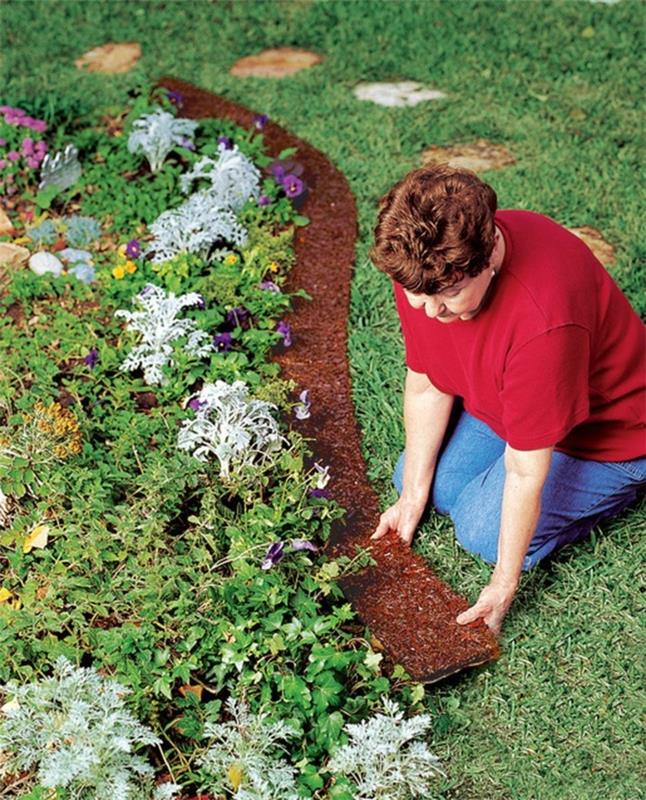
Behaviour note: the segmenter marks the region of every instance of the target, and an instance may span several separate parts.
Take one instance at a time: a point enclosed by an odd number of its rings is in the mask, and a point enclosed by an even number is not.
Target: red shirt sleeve
[[[506,440],[514,449],[525,450],[540,449],[558,444],[573,428],[589,417],[589,380],[590,344],[588,331],[576,325],[564,325],[541,334],[523,344],[511,352],[505,365],[501,396],[503,408],[503,424],[506,434]]]
[[[393,288],[395,295],[396,304],[405,345],[405,351],[406,365],[412,370],[419,373],[425,374],[426,370],[418,350],[416,338],[412,329],[411,322],[409,315],[410,307],[402,289],[398,291],[398,287],[393,283]]]

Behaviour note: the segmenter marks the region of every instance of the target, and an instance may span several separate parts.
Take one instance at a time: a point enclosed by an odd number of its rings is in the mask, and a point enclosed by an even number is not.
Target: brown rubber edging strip
[[[330,494],[347,510],[345,521],[334,526],[330,543],[331,555],[355,555],[355,544],[370,549],[376,565],[340,581],[344,594],[393,662],[400,663],[414,680],[431,682],[499,656],[497,640],[482,621],[472,626],[458,626],[454,618],[470,604],[432,573],[425,561],[391,534],[376,543],[368,540],[379,518],[379,501],[366,475],[352,399],[347,350],[347,324],[357,231],[357,213],[354,199],[344,175],[319,151],[269,120],[263,131],[268,153],[276,156],[286,147],[297,147],[296,160],[305,167],[303,176],[310,190],[302,211],[311,220],[309,225],[297,230],[295,240],[296,263],[288,275],[286,290],[306,289],[313,301],[295,298],[292,312],[285,319],[293,329],[293,344],[275,357],[286,379],[295,380],[299,390],[310,389],[311,417],[299,423],[299,432],[314,440],[313,449],[318,462],[330,466]],[[170,76],[159,81],[166,88],[183,94],[182,115],[192,118],[225,117],[246,128],[253,127],[256,112]]]

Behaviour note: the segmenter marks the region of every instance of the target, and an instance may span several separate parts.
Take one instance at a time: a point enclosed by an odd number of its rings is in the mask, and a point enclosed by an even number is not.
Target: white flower
[[[278,424],[270,412],[276,405],[248,397],[248,388],[244,382],[238,380],[231,385],[219,380],[214,384],[206,384],[196,397],[198,406],[194,419],[185,420],[178,435],[177,447],[190,451],[197,460],[207,461],[209,456],[215,456],[219,461],[221,478],[229,478],[251,464],[263,464],[280,448],[285,439],[279,432]]]
[[[314,465],[316,471],[318,475],[316,482],[316,488],[320,489],[324,489],[327,485],[329,481],[330,477],[329,472],[329,466],[323,467],[316,462]]]
[[[173,342],[180,337],[188,337],[183,349],[190,354],[200,357],[206,356],[214,349],[211,337],[204,331],[198,328],[192,319],[177,319],[178,314],[185,308],[203,304],[203,298],[197,293],[192,292],[178,297],[171,291],[167,296],[164,290],[152,284],[148,284],[132,301],[139,309],[133,312],[121,309],[115,312],[115,316],[127,319],[127,330],[141,334],[141,342],[132,349],[121,366],[122,370],[144,369],[144,380],[149,384],[161,384],[164,380],[161,368],[167,364],[172,365]]]
[[[194,165],[193,169],[181,176],[181,184],[184,191],[188,192],[193,182],[200,179],[209,179],[211,186],[205,190],[217,206],[239,210],[250,197],[257,199],[260,194],[260,184],[261,174],[257,167],[245,156],[241,153],[236,145],[230,150],[221,142],[219,146],[219,156],[217,161],[208,157],[203,157]]]
[[[294,407],[294,414],[298,420],[304,420],[311,417],[310,408],[311,410],[311,403],[309,399],[309,390],[305,390],[300,393],[299,398],[301,402]]]
[[[156,173],[160,170],[167,155],[175,146],[184,146],[187,141],[192,142],[192,138],[198,125],[196,121],[183,118],[177,118],[159,107],[150,114],[144,115],[134,122],[128,141],[128,150],[133,153],[142,151],[149,162],[152,172]]]
[[[424,741],[416,741],[431,727],[431,717],[425,714],[405,719],[397,704],[383,696],[384,714],[378,714],[358,724],[348,724],[343,728],[351,742],[339,748],[328,763],[328,771],[346,776],[353,785],[353,796],[355,800],[408,800],[412,798],[427,798],[432,796],[432,780],[443,773],[439,760],[430,751]]]
[[[218,204],[209,193],[197,192],[176,209],[163,212],[149,228],[154,237],[144,255],[153,253],[152,263],[159,263],[169,259],[183,252],[195,253],[204,259],[208,258],[213,247],[219,240],[230,244],[245,245],[247,238],[247,231],[238,221],[233,211]]]

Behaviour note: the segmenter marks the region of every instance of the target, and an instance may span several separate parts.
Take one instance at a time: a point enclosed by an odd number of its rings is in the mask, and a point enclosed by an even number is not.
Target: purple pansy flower
[[[263,570],[267,570],[279,563],[283,558],[285,554],[284,551],[285,543],[279,540],[272,543],[268,548],[265,554],[261,567]]]
[[[230,137],[226,136],[220,136],[217,141],[219,145],[223,145],[225,149],[229,150],[233,149],[233,143]]]
[[[140,243],[137,239],[133,239],[128,241],[125,248],[125,254],[128,258],[133,259],[138,259],[141,253],[141,248]]]
[[[277,162],[270,167],[270,171],[276,182],[282,185],[283,181],[285,177],[285,169],[283,165]]]
[[[228,311],[227,311],[225,320],[228,325],[235,327],[238,326],[246,330],[249,326],[250,313],[245,307],[236,307]]]
[[[284,177],[282,183],[283,187],[288,197],[292,199],[299,197],[304,191],[304,183],[296,175],[291,174]]]
[[[206,402],[200,400],[198,395],[195,395],[188,401],[187,406],[194,411],[198,411],[206,405]]]
[[[322,488],[313,488],[308,491],[309,496],[315,498],[321,498],[330,499],[331,496],[329,490]]]
[[[261,195],[257,201],[259,206],[266,206],[270,204],[271,203],[271,199],[269,196],[265,195]]]
[[[306,389],[300,393],[299,398],[301,402],[295,406],[294,411],[295,415],[298,420],[302,420],[310,418],[311,414],[310,413],[311,403],[309,399],[309,390]]]
[[[233,339],[230,333],[226,332],[221,333],[213,337],[213,344],[218,352],[227,352],[232,349],[233,343]]]
[[[276,330],[283,338],[283,344],[286,348],[292,344],[292,333],[291,326],[287,323],[281,320],[277,323]]]
[[[291,546],[293,550],[298,551],[306,551],[314,553],[317,553],[319,548],[312,542],[308,540],[296,539],[291,541]]]
[[[93,347],[87,355],[83,359],[84,363],[92,369],[95,367],[99,360],[99,353],[97,348]]]
[[[191,151],[195,151],[196,148],[195,145],[191,139],[187,137],[182,137],[179,145]]]
[[[167,93],[167,99],[180,110],[183,106],[184,102],[184,97],[182,93],[178,91],[174,90],[169,90]]]
[[[254,125],[257,130],[263,130],[268,122],[268,115],[264,114],[254,116]]]
[[[153,291],[155,287],[151,284],[147,284],[139,293],[140,298],[144,298]]]
[[[280,287],[276,285],[273,281],[269,280],[265,280],[260,283],[259,286],[261,289],[277,293],[281,293]]]

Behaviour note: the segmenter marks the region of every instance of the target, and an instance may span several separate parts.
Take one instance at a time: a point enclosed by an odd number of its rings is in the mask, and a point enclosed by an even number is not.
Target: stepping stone
[[[0,265],[20,266],[28,261],[30,257],[30,252],[28,249],[21,246],[9,243],[0,243]]]
[[[307,180],[316,177],[316,186],[303,207],[311,223],[296,238],[296,263],[288,275],[286,290],[303,289],[314,299],[309,303],[298,300],[286,319],[295,331],[293,345],[274,356],[283,378],[312,391],[311,417],[298,423],[300,432],[312,440],[315,457],[322,465],[330,465],[329,491],[347,512],[344,519],[335,523],[326,547],[327,556],[355,555],[355,545],[369,549],[377,564],[340,580],[340,585],[358,615],[381,645],[390,663],[400,663],[414,680],[432,682],[495,658],[500,654],[496,638],[482,621],[472,626],[459,626],[454,618],[471,605],[437,577],[422,558],[391,535],[373,543],[370,538],[379,516],[379,499],[368,480],[354,408],[347,354],[347,321],[357,233],[357,208],[346,179],[324,154],[270,122],[264,139],[271,157],[288,147],[296,147]],[[250,129],[256,114],[251,110],[175,79],[165,78],[161,85],[181,92],[184,97],[183,113],[188,117],[225,116]],[[334,280],[330,280],[330,263],[334,263]]]
[[[422,157],[424,166],[431,163],[447,163],[452,167],[472,170],[476,172],[498,169],[515,163],[514,157],[504,146],[494,144],[485,140],[479,140],[475,143],[445,146],[432,146],[423,152]]]
[[[230,74],[237,77],[260,77],[279,78],[288,76],[321,62],[322,58],[318,54],[305,50],[288,48],[280,48],[268,49],[259,53],[242,58],[236,62],[230,70]]]
[[[137,63],[141,56],[141,46],[135,42],[126,43],[108,43],[88,51],[74,62],[77,68],[91,72],[96,72],[109,74],[122,73],[129,71]]]
[[[615,252],[613,246],[606,241],[598,230],[589,226],[573,228],[568,229],[583,241],[592,251],[598,260],[606,267],[614,265],[616,261]]]
[[[359,83],[354,90],[355,95],[359,100],[370,101],[383,106],[396,107],[414,106],[421,102],[445,98],[447,95],[442,91],[424,88],[423,84],[412,81],[390,83],[385,82],[369,83]]]
[[[0,206],[0,235],[11,234],[13,230],[13,226],[9,218]]]

